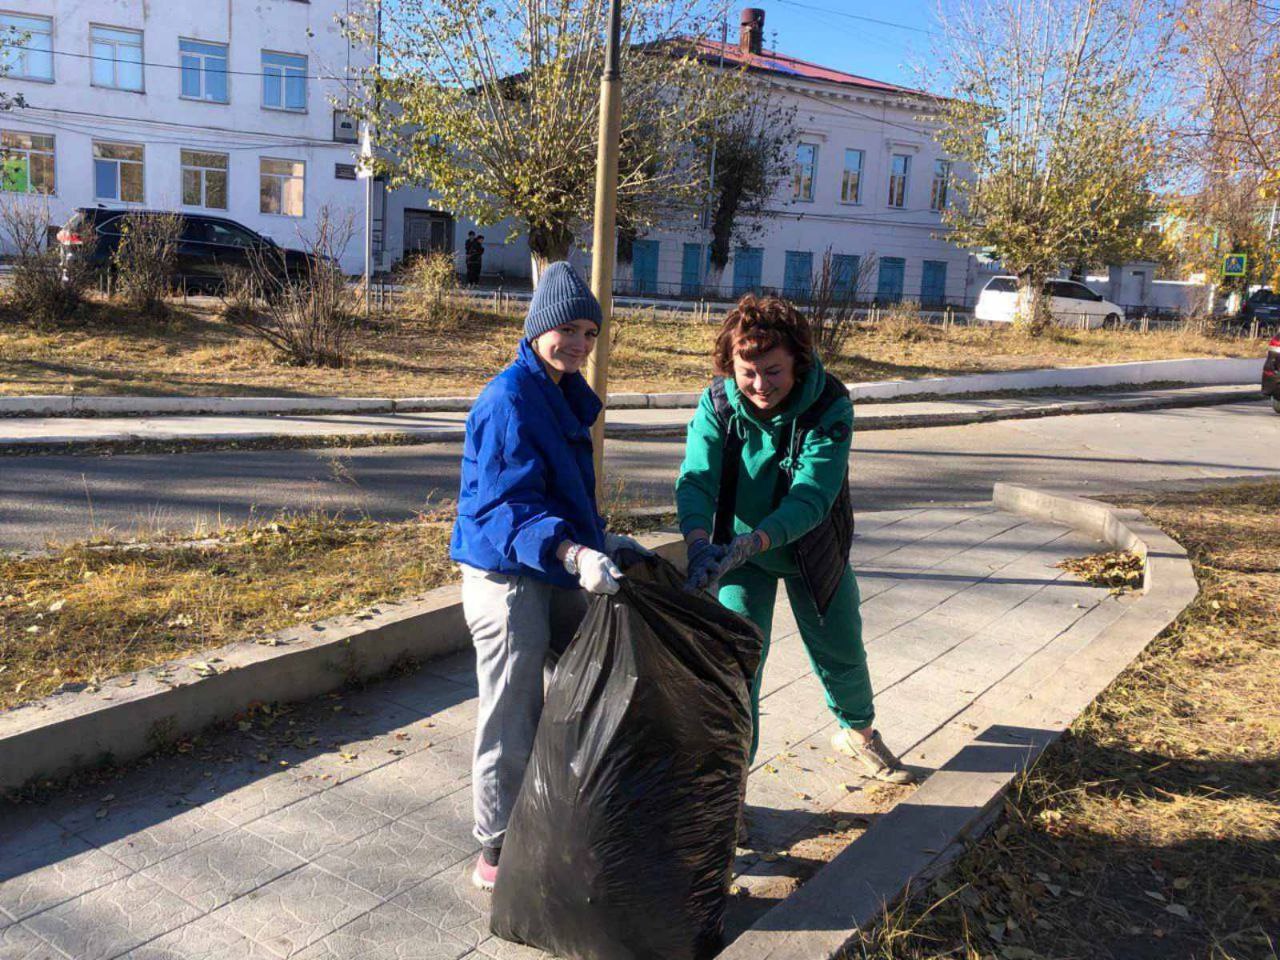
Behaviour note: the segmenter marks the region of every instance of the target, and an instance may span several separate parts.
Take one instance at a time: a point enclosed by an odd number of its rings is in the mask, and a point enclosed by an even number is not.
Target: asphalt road
[[[284,510],[344,511],[380,519],[401,518],[456,494],[459,444],[383,448],[220,452],[155,455],[0,457],[0,549],[39,549],[51,541],[72,541],[96,534],[137,535],[159,528],[186,533]],[[867,433],[856,437],[851,462],[855,504],[861,510],[901,508],[926,503],[958,503],[988,500],[993,482],[1004,480],[1082,492],[1117,491],[1159,482],[1242,476],[1280,477],[1280,418],[1262,401],[1211,407],[1083,416]],[[625,478],[628,500],[639,503],[669,503],[683,445],[677,440],[610,441],[606,448],[606,471],[611,478]]]

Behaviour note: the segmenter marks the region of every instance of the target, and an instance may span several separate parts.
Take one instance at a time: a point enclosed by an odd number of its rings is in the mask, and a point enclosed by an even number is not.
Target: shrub
[[[126,304],[145,319],[162,319],[168,312],[167,298],[171,288],[171,280],[176,264],[177,248],[182,228],[182,219],[177,213],[131,213],[121,218],[121,238],[111,262],[116,275],[116,291]]]
[[[841,276],[829,247],[824,256],[813,286],[809,316],[815,349],[824,362],[830,364],[840,357],[850,336],[856,328],[859,310],[857,303],[859,296],[867,289],[870,278],[877,269],[878,261],[873,253],[859,258],[855,276]]]
[[[926,338],[928,334],[927,325],[921,320],[919,306],[913,301],[903,301],[881,309],[877,316],[876,329],[881,336],[894,341],[918,341]]]
[[[45,326],[63,322],[76,316],[82,307],[89,278],[86,269],[78,261],[67,267],[65,276],[59,251],[48,243],[49,209],[45,197],[17,196],[0,196],[0,229],[12,254],[13,268],[8,300],[21,319],[39,326]]]
[[[458,278],[452,255],[442,250],[411,258],[400,270],[400,283],[406,288],[407,310],[412,317],[438,328],[453,326],[466,312],[457,301]]]
[[[253,278],[262,299],[243,316],[228,316],[229,320],[274,347],[286,362],[300,366],[342,367],[348,362],[355,331],[358,305],[356,295],[348,286],[338,264],[354,232],[352,217],[336,218],[327,206],[320,209],[313,232],[300,238],[307,256],[305,266],[289,268],[283,251],[276,248],[260,251],[253,257]]]
[[[261,286],[257,279],[253,270],[245,267],[231,267],[222,272],[223,278],[220,293],[222,319],[233,324],[246,324],[256,316],[261,304]]]

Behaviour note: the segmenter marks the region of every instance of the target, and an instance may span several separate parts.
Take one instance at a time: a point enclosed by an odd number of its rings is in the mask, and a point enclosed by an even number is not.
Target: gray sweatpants
[[[473,767],[474,836],[487,846],[500,846],[528,764],[543,703],[545,668],[565,650],[586,612],[587,597],[584,591],[559,588],[530,578],[493,573],[462,565],[462,598],[464,614],[475,646],[479,699]]]

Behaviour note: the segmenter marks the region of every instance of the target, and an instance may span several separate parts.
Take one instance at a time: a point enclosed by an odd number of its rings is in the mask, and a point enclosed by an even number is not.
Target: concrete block
[[[143,875],[133,874],[100,887],[81,896],[33,916],[24,921],[26,926],[65,955],[80,960],[110,960],[145,942],[162,935],[198,917],[201,911]]]
[[[280,956],[292,956],[378,905],[378,898],[349,882],[308,864],[252,891],[236,901],[236,909],[224,911],[226,922],[247,938],[261,943]]]
[[[265,843],[255,835],[243,830],[232,830],[145,868],[142,873],[204,912],[210,912],[304,864],[303,859],[272,843]]]
[[[13,417],[18,416],[29,417],[62,416],[70,414],[74,399],[70,396],[42,395],[31,395],[29,396],[10,396],[0,397],[0,417]]]
[[[126,955],[129,960],[185,960],[192,957],[209,958],[235,958],[239,960],[278,960],[277,955],[262,945],[248,939],[214,916],[204,916],[155,940],[134,949]]]
[[[387,823],[317,859],[316,864],[330,873],[340,877],[385,900],[407,891],[425,878],[465,860],[471,861],[470,850],[461,850],[425,833],[404,819]]]
[[[469,946],[441,930],[422,923],[419,919],[396,904],[383,904],[339,928],[297,955],[297,960],[347,960],[352,957],[373,960],[381,958],[412,958],[416,960],[454,960],[470,952]]]

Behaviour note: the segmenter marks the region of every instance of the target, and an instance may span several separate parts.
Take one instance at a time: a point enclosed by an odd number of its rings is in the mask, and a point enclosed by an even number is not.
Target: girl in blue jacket
[[[543,703],[543,671],[549,652],[564,649],[585,614],[586,593],[616,594],[621,573],[613,560],[622,548],[646,552],[631,538],[607,533],[597,509],[590,429],[603,407],[579,371],[594,348],[601,324],[601,307],[587,286],[565,261],[547,267],[532,298],[516,360],[485,387],[467,418],[457,519],[451,542],[451,557],[461,565],[463,610],[475,645],[479,693],[473,773],[474,832],[482,847],[472,878],[480,889],[493,889],[505,829],[527,765]]]

